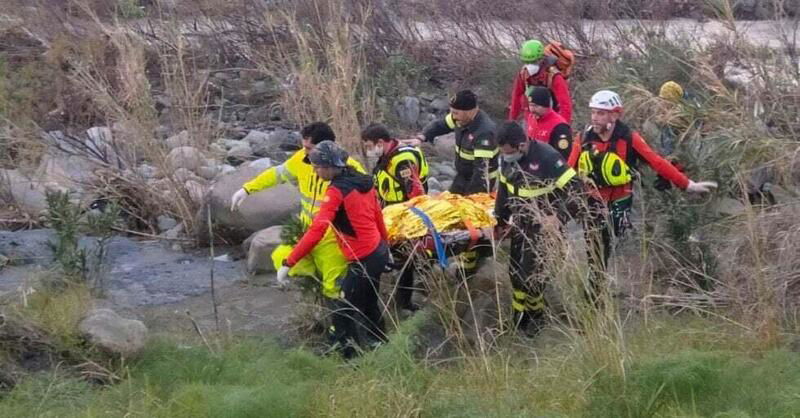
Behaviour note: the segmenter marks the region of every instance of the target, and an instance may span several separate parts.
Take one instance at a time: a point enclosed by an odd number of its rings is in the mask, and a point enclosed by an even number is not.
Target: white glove
[[[289,275],[290,267],[286,266],[282,266],[277,272],[277,281],[280,287],[287,287],[289,284]]]
[[[688,185],[686,191],[690,193],[706,193],[718,187],[718,183],[711,181],[707,181],[695,182],[690,180]]]
[[[237,211],[241,205],[248,196],[247,191],[243,188],[234,193],[231,199],[231,209],[230,207],[231,212]]]

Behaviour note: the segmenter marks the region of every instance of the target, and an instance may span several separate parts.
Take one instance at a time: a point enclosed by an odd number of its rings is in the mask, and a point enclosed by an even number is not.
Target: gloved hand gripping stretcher
[[[390,241],[393,247],[409,241],[421,240],[420,246],[431,250],[444,268],[448,255],[454,255],[473,246],[486,235],[485,231],[492,229],[496,223],[493,213],[495,200],[491,195],[484,193],[467,196],[462,196],[445,192],[435,196],[422,195],[403,203],[388,206],[382,210]]]

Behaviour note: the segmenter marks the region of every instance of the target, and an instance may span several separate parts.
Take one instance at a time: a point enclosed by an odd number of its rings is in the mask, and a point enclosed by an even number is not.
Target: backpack
[[[544,54],[554,56],[557,60],[554,65],[556,68],[562,75],[565,79],[569,78],[575,64],[575,56],[574,52],[566,48],[561,42],[551,40],[544,48]]]

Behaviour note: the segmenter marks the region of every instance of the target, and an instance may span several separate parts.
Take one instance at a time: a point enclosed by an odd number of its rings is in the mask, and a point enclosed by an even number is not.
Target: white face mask
[[[526,64],[524,67],[527,71],[529,75],[534,75],[538,73],[541,67],[537,64]]]
[[[513,163],[518,161],[523,157],[523,153],[521,152],[516,152],[518,153],[510,154],[503,154],[502,157],[503,162],[508,163]]]

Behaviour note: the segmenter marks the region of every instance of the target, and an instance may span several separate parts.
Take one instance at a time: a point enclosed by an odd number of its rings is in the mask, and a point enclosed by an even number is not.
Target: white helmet
[[[621,97],[615,92],[608,90],[600,90],[591,97],[589,104],[590,109],[591,108],[612,111],[620,111],[623,109]]]

